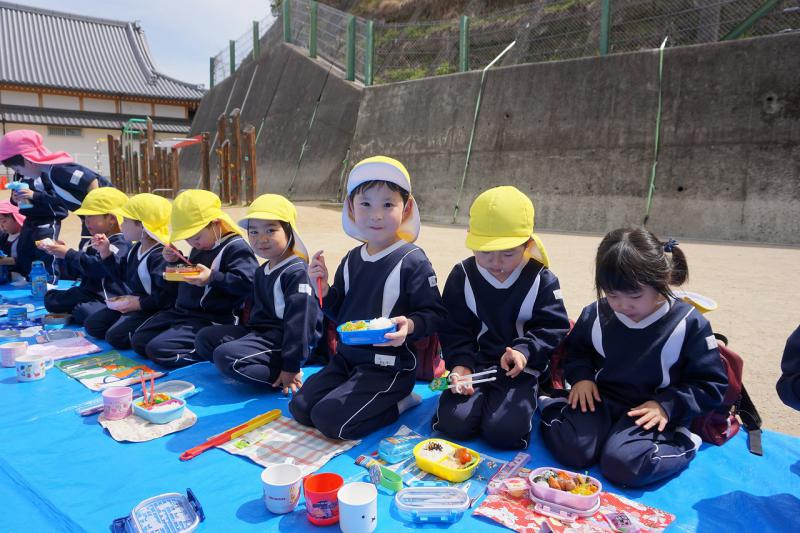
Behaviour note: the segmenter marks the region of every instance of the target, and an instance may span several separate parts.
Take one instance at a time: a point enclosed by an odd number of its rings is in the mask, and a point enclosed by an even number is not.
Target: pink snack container
[[[538,476],[549,470],[555,472],[562,471],[574,478],[577,474],[567,470],[548,467],[541,467],[534,470],[529,474],[529,478],[531,495],[540,500],[562,506],[578,512],[582,512],[592,510],[599,504],[600,492],[602,492],[602,484],[595,478],[588,476],[589,480],[598,487],[598,491],[591,495],[582,495],[555,489],[550,487],[537,484],[534,479]]]
[[[111,387],[104,390],[102,394],[103,400],[103,416],[108,420],[119,420],[131,415],[132,396],[133,392],[131,387],[121,387]]]

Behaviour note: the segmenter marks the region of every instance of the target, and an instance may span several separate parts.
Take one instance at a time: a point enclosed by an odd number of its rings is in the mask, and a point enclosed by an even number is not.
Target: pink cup
[[[1,363],[3,367],[14,367],[16,358],[26,354],[28,346],[27,342],[22,341],[20,342],[11,342],[0,345],[0,353]]]
[[[103,414],[106,419],[111,420],[119,420],[131,415],[131,408],[133,391],[131,387],[112,387],[104,390],[102,394],[103,398]]]

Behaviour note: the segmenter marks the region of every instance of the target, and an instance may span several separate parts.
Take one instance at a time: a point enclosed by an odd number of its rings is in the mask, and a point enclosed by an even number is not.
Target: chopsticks
[[[140,381],[142,389],[142,395],[143,399],[142,406],[148,408],[155,404],[154,379],[154,373],[151,372],[150,377],[150,390],[148,394],[144,370],[142,370],[140,376]]]
[[[166,245],[168,247],[177,255],[182,262],[183,262],[188,266],[194,266],[182,253],[179,249],[172,244],[171,243]]]
[[[323,308],[322,284],[322,280],[321,278],[317,278],[317,294],[320,308]]]
[[[217,435],[208,438],[205,442],[186,451],[180,455],[180,460],[185,461],[189,460],[212,448],[239,437],[280,417],[282,412],[278,409],[275,409],[262,414],[242,424]]]
[[[459,380],[446,388],[451,389],[461,386],[468,386],[488,382],[495,381],[496,377],[487,378],[475,380],[473,378],[496,373],[498,369],[494,368],[482,372],[470,374],[465,376],[461,376]],[[461,381],[468,379],[470,381]]]

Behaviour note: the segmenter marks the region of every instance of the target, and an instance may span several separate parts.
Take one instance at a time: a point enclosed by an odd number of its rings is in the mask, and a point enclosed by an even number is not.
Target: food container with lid
[[[399,463],[412,456],[414,447],[425,438],[416,434],[411,435],[393,436],[383,438],[379,443],[379,447],[378,452],[381,459],[390,464]]]
[[[452,523],[459,520],[470,505],[470,499],[466,491],[457,487],[410,487],[399,491],[395,497],[395,504],[400,515],[404,520],[419,523]]]
[[[196,530],[198,526],[205,518],[202,507],[190,488],[185,496],[179,493],[166,493],[146,499],[137,505],[127,517],[115,519],[111,526],[111,532],[116,533],[188,533]]]
[[[530,492],[531,498],[537,506],[537,512],[566,519],[574,519],[581,516],[590,516],[599,508],[602,485],[600,481],[590,476],[581,476],[587,479],[589,483],[594,485],[598,488],[594,493],[586,495],[557,489],[537,483],[538,479],[549,471],[555,473],[561,472],[574,479],[579,474],[562,469],[547,467],[541,467],[534,470],[529,474]]]
[[[417,444],[414,448],[413,453],[415,457],[417,466],[424,471],[451,482],[458,483],[465,481],[471,477],[481,460],[480,454],[473,450],[442,439],[427,439]],[[453,453],[462,448],[472,457],[468,463],[459,464]],[[440,454],[436,448],[441,448]]]
[[[343,344],[351,345],[358,345],[381,344],[389,341],[385,337],[385,333],[390,333],[396,331],[396,324],[392,324],[381,327],[375,327],[374,321],[380,320],[382,324],[390,319],[375,319],[373,320],[364,320],[352,321],[339,325],[336,329]]]

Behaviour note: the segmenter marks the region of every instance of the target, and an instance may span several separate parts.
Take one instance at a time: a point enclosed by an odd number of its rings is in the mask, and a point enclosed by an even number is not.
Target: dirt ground
[[[782,247],[691,241],[680,242],[687,256],[691,279],[684,288],[712,297],[720,307],[707,315],[715,330],[728,336],[731,345],[745,360],[745,383],[768,429],[800,436],[800,414],[783,405],[776,394],[775,384],[780,374],[780,361],[787,338],[800,322],[800,278],[797,274],[800,263],[800,249]],[[593,276],[594,255],[601,236],[540,232],[552,262],[551,268],[560,280],[568,313],[574,320],[583,307],[594,299]],[[358,243],[345,235],[341,228],[341,212],[339,207],[310,202],[298,204],[298,224],[302,238],[311,253],[323,248],[329,268],[333,271],[345,253]],[[425,250],[437,273],[441,288],[454,263],[470,254],[464,246],[465,227],[425,224],[418,243]],[[63,224],[62,239],[68,243],[77,243],[79,232],[78,217],[70,216]],[[243,207],[228,210],[235,219],[244,213]]]

